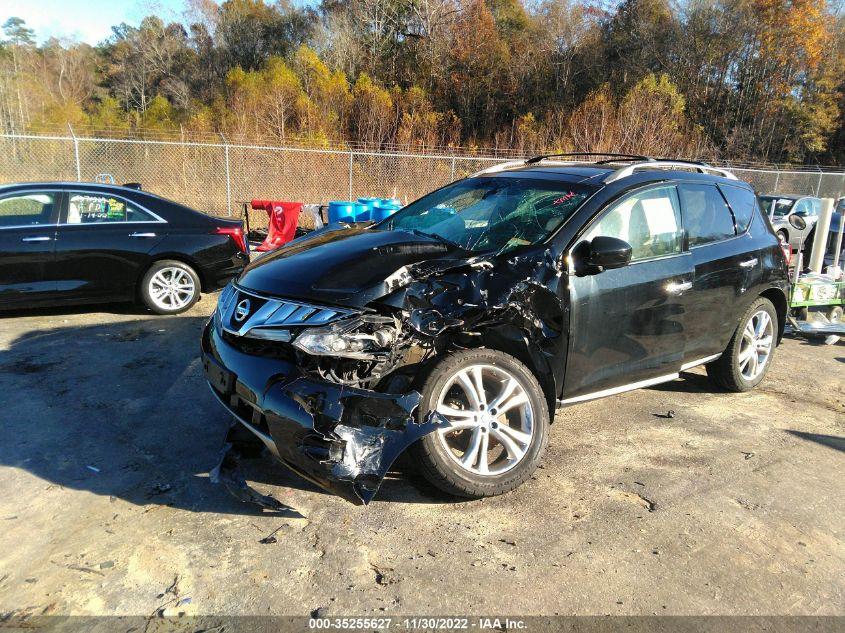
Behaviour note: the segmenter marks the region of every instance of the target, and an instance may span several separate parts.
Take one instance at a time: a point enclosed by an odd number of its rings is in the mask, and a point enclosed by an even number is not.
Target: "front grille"
[[[294,363],[296,362],[296,355],[294,350],[290,344],[279,342],[257,339],[246,336],[238,336],[227,331],[222,331],[222,339],[239,351],[245,354],[284,360]]]
[[[351,315],[349,310],[319,306],[293,301],[267,297],[233,286],[222,294],[218,303],[216,319],[225,332],[235,337],[257,338],[249,333],[256,328],[284,330],[289,327],[306,327],[321,326]]]

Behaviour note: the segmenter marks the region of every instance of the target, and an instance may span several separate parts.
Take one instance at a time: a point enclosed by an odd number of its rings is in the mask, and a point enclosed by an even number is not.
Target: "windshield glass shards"
[[[584,185],[526,178],[504,178],[482,177],[460,181],[432,193],[407,206],[378,227],[385,230],[402,230],[430,236],[470,252],[505,251],[542,242],[561,226],[596,189]]]

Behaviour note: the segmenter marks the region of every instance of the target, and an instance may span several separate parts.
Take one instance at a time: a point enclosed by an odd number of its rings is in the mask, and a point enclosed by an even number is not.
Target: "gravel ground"
[[[129,306],[43,311],[0,318],[0,613],[145,615],[183,611],[189,614],[368,614],[654,614],[845,615],[845,510],[841,504],[845,478],[845,344],[824,346],[789,337],[778,350],[770,375],[757,391],[739,395],[714,392],[699,370],[672,383],[558,411],[547,455],[535,477],[515,492],[494,499],[456,502],[437,493],[404,468],[390,477],[370,507],[361,508],[324,493],[265,458],[243,462],[249,481],[297,509],[306,518],[284,519],[239,503],[207,478],[217,458],[229,419],[205,386],[198,354],[200,330],[217,297],[209,294],[186,315],[159,318]]]

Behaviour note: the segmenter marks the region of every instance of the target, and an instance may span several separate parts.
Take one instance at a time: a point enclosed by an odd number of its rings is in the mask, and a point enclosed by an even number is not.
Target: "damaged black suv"
[[[366,227],[329,226],[254,261],[223,293],[202,337],[203,364],[213,392],[244,426],[290,469],[356,503],[369,503],[395,458],[407,448],[424,475],[443,491],[469,497],[499,494],[516,488],[534,472],[547,444],[553,409],[667,381],[700,364],[717,385],[732,391],[750,390],[764,378],[783,332],[788,286],[784,254],[750,187],[729,172],[700,163],[611,154],[596,162],[566,161],[574,155],[552,155],[499,165],[425,195],[381,223]]]

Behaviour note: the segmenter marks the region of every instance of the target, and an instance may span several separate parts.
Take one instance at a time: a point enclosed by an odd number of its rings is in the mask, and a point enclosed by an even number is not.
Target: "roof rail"
[[[636,161],[609,174],[603,179],[604,184],[608,184],[630,176],[639,170],[652,168],[675,168],[694,169],[701,173],[710,172],[728,179],[739,180],[733,173],[725,169],[711,166],[705,163],[697,161],[677,159],[660,159],[639,155],[592,152],[575,152],[534,156],[528,159],[511,161],[497,164],[474,173],[471,177],[495,173],[539,163],[545,160],[553,158],[564,158],[582,156],[605,156],[609,158],[591,163],[577,160],[561,161],[554,161],[558,164],[579,165],[604,165],[621,162]]]
[[[732,172],[725,169],[711,166],[701,162],[681,160],[673,160],[651,159],[649,160],[628,165],[617,170],[605,177],[603,181],[605,185],[630,176],[639,170],[647,169],[673,167],[691,169],[695,169],[700,173],[704,173],[711,172],[722,177],[733,180],[739,180]]]
[[[481,170],[472,174],[470,177],[475,177],[486,174],[497,173],[509,169],[524,166],[527,162],[524,160],[517,160],[503,163],[499,163],[490,167]]]
[[[602,164],[610,162],[614,162],[620,159],[627,160],[647,161],[652,159],[647,156],[615,153],[595,152],[573,152],[571,153],[560,153],[534,156],[526,160],[524,164],[534,164],[549,158],[564,157],[587,156],[599,156],[612,157],[608,160],[600,161],[596,161],[596,164]]]

